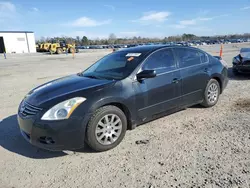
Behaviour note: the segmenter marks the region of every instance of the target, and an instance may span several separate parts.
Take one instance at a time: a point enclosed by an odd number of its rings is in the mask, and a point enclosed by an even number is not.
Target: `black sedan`
[[[236,75],[240,73],[238,72],[249,72],[250,74],[250,48],[242,48],[240,52],[240,54],[233,58],[233,73]]]
[[[216,58],[199,49],[189,47],[152,45],[150,46],[143,46],[125,49],[109,54],[98,61],[83,72],[58,79],[45,84],[38,87],[29,92],[22,101],[18,110],[18,120],[21,132],[25,139],[33,145],[50,150],[68,150],[82,148],[86,142],[91,148],[97,151],[104,151],[115,147],[121,142],[125,135],[126,129],[133,129],[137,126],[151,120],[162,116],[199,103],[205,107],[213,107],[217,102],[220,95],[226,86],[228,81],[227,74],[227,68]]]

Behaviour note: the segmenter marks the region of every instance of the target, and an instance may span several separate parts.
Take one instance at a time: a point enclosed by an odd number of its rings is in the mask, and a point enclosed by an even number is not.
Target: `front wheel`
[[[73,51],[75,50],[71,47],[72,48],[69,48],[68,52],[71,53],[75,52]]]
[[[93,150],[98,151],[104,151],[109,150],[117,146],[121,142],[125,135],[127,128],[127,120],[125,115],[122,110],[115,106],[105,106],[98,109],[91,118],[88,124],[86,134],[86,140],[88,144]]]
[[[208,83],[205,90],[204,95],[203,102],[201,104],[202,106],[207,107],[211,107],[217,104],[219,98],[220,92],[220,86],[217,80],[215,79],[211,79]]]
[[[57,48],[56,53],[58,54],[62,54],[63,52],[64,51],[60,48]]]

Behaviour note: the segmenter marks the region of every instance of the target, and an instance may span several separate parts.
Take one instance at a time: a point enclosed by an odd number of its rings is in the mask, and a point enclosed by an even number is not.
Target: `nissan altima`
[[[227,67],[222,64],[220,60],[199,49],[190,47],[178,46],[172,46],[150,45],[123,49],[110,54],[104,57],[82,72],[51,81],[31,90],[22,100],[18,109],[18,120],[21,133],[26,140],[35,146],[50,150],[69,150],[81,148],[87,143],[94,151],[105,151],[116,147],[123,139],[127,130],[136,128],[136,126],[157,118],[200,103],[203,107],[211,107],[215,105],[226,86],[228,82],[227,73]]]

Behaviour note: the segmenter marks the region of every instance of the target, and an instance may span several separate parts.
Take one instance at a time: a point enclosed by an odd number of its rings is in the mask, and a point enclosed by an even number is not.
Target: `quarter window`
[[[198,53],[200,53],[201,63],[205,63],[208,62],[208,58],[207,54],[200,52]]]
[[[175,68],[175,61],[174,56],[171,49],[164,49],[157,51],[150,55],[146,60],[143,66],[143,69],[149,70],[166,69],[170,69],[170,70]]]

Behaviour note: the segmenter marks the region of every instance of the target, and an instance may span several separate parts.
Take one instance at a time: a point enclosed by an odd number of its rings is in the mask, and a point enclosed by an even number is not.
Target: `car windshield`
[[[240,52],[241,57],[246,58],[250,58],[250,48],[242,48]]]
[[[106,56],[99,60],[81,74],[82,76],[94,78],[99,79],[105,79],[118,80],[123,79],[130,75],[138,65],[139,65],[143,58],[143,54],[139,53],[130,53],[125,51],[121,51],[119,52],[115,52],[111,54]]]
[[[250,48],[243,48],[242,47],[241,52],[249,52],[250,54]]]

